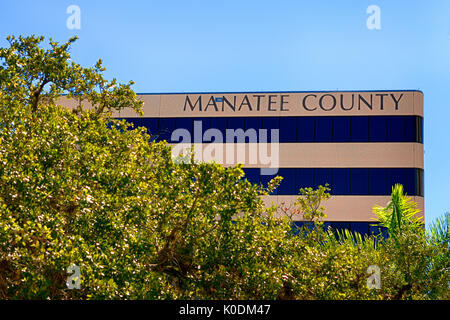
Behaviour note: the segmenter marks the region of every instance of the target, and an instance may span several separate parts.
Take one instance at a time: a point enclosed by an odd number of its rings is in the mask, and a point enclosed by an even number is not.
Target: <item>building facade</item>
[[[122,110],[116,118],[124,118],[138,126],[145,126],[156,140],[165,140],[172,144],[176,156],[194,143],[197,160],[203,161],[213,160],[228,166],[243,162],[247,180],[265,184],[278,174],[284,178],[276,192],[263,200],[268,204],[283,204],[288,207],[294,202],[301,188],[330,184],[332,198],[324,203],[327,216],[325,224],[336,228],[345,228],[365,234],[373,232],[373,205],[387,205],[392,187],[395,183],[402,183],[407,194],[418,204],[422,217],[424,213],[424,158],[423,135],[423,94],[419,91],[336,91],[332,92],[286,92],[142,94],[138,96],[144,101],[144,117],[139,117],[131,110]],[[301,225],[301,215],[297,219]]]

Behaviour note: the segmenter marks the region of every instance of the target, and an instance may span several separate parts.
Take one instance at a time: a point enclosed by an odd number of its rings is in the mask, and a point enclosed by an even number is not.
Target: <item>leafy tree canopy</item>
[[[111,119],[111,113],[128,107],[140,112],[143,105],[131,88],[132,82],[124,85],[104,78],[100,59],[93,68],[84,68],[70,60],[69,48],[76,38],[62,44],[51,41],[48,49],[42,48],[43,37],[9,37],[10,46],[0,50],[0,299],[160,299],[164,298],[209,299],[391,299],[418,298],[448,299],[449,266],[448,243],[448,223],[437,224],[432,237],[400,219],[410,219],[403,193],[393,194],[392,205],[378,211],[381,222],[388,226],[390,236],[387,240],[372,236],[366,237],[348,232],[323,231],[321,221],[326,216],[320,202],[329,198],[327,185],[316,190],[308,188],[301,191],[296,210],[315,225],[314,232],[292,235],[292,215],[284,215],[275,207],[265,207],[261,197],[270,194],[282,179],[277,177],[267,186],[253,185],[246,180],[241,165],[227,168],[214,163],[196,163],[192,156],[190,161],[177,161],[166,142],[154,143],[145,128],[134,128],[128,122]],[[381,270],[381,289],[375,290],[367,288],[367,268],[376,264]],[[68,279],[67,268],[75,263],[80,269],[80,288],[71,290],[65,285]],[[73,111],[59,105],[64,95],[78,102]]]

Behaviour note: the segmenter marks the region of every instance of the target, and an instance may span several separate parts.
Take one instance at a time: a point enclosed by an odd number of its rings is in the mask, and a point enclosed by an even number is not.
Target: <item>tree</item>
[[[164,141],[156,143],[145,128],[134,128],[129,122],[111,119],[112,111],[130,107],[139,112],[142,104],[130,87],[132,83],[121,85],[103,79],[101,63],[92,68],[84,68],[70,61],[69,47],[75,39],[61,45],[51,41],[49,50],[40,49],[43,37],[9,38],[11,47],[0,49],[0,229],[0,298],[5,299],[354,299],[395,299],[416,298],[449,299],[448,217],[437,224],[430,235],[414,220],[412,204],[407,201],[399,187],[392,193],[392,204],[378,210],[381,222],[387,226],[391,235],[386,241],[373,236],[364,239],[358,234],[323,231],[321,221],[326,216],[321,201],[329,198],[328,186],[302,189],[297,211],[315,225],[315,231],[294,236],[292,230],[292,216],[280,215],[277,207],[265,207],[261,197],[273,193],[281,178],[273,179],[267,186],[248,183],[240,165],[226,168],[219,164],[195,162],[193,152],[183,161],[173,155],[171,147]],[[380,291],[367,289],[367,266],[380,265],[383,283]],[[71,290],[66,285],[68,267],[74,264],[80,268],[80,288]],[[78,101],[77,108],[70,110],[59,105],[63,94]]]
[[[128,107],[138,109],[142,104],[128,85],[118,85],[103,79],[100,61],[94,68],[84,68],[70,61],[68,49],[75,39],[61,45],[51,41],[48,51],[40,48],[43,37],[10,38],[10,47],[0,51],[3,62],[0,71],[0,239],[0,298],[66,299],[73,298],[144,298],[212,297],[273,297],[281,280],[267,275],[278,274],[282,257],[278,256],[287,226],[277,219],[264,206],[260,196],[268,193],[277,185],[254,186],[244,179],[241,167],[228,168],[212,163],[179,163],[172,158],[171,148],[164,142],[154,143],[143,128],[132,128],[130,124],[110,118],[110,111]],[[65,269],[75,263],[81,270],[81,289],[68,291],[65,283],[68,277]],[[57,104],[64,92],[80,101],[75,113]]]
[[[403,185],[397,184],[392,188],[391,200],[386,207],[374,206],[373,211],[377,216],[379,224],[387,228],[388,236],[384,241],[381,251],[387,259],[380,265],[383,283],[389,284],[384,286],[383,293],[386,299],[419,299],[443,297],[448,296],[449,292],[448,284],[450,280],[448,252],[448,238],[440,236],[445,234],[437,231],[440,226],[437,221],[434,228],[435,232],[430,235],[426,233],[422,217],[416,217],[419,212],[414,202],[403,191]]]
[[[312,240],[316,241],[320,241],[320,237],[323,227],[323,223],[322,219],[326,218],[325,209],[322,204],[322,202],[328,200],[330,197],[329,191],[331,190],[328,183],[324,186],[320,185],[315,191],[312,187],[300,188],[300,194],[294,204],[296,207],[293,211],[294,214],[301,214],[304,220],[308,221],[313,227],[315,231],[316,237]],[[302,234],[303,232],[306,230],[302,230]]]
[[[132,80],[127,84],[118,84],[116,78],[108,82],[101,73],[106,70],[102,65],[102,60],[98,60],[93,68],[84,68],[78,64],[71,61],[69,51],[70,45],[79,38],[71,37],[68,42],[60,45],[50,39],[50,48],[46,50],[38,46],[44,41],[44,36],[38,37],[33,36],[16,38],[10,35],[7,39],[11,47],[0,49],[0,57],[3,61],[0,70],[0,90],[2,94],[2,99],[10,103],[17,102],[23,105],[28,105],[34,114],[42,103],[53,104],[63,94],[78,101],[78,112],[82,111],[83,103],[93,108],[96,115],[115,110],[119,111],[124,108],[133,108],[137,113],[142,113],[142,101],[138,100],[135,92],[131,90]]]
[[[404,193],[402,184],[395,184],[392,189],[391,199],[386,207],[374,206],[373,211],[377,216],[379,224],[387,228],[390,234],[395,238],[404,230],[410,229],[411,230],[417,232],[424,228],[424,222],[422,221],[423,217],[415,217],[421,211],[417,208],[417,204]]]

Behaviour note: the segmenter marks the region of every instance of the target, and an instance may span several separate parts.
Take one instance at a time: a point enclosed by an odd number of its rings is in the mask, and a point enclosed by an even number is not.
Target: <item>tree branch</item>
[[[39,98],[44,87],[48,82],[49,84],[49,80],[45,77],[38,88],[34,91],[32,96],[31,103],[32,111],[34,114],[37,110],[39,99]]]

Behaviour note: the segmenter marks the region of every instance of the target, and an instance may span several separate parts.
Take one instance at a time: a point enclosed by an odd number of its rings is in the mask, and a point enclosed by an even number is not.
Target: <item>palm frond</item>
[[[429,228],[428,236],[431,241],[438,244],[445,244],[449,245],[450,243],[450,223],[449,225],[450,217],[450,213],[446,212],[443,216],[439,217],[434,221],[432,223]]]
[[[405,193],[402,184],[395,184],[392,188],[391,199],[386,207],[376,206],[372,210],[376,214],[379,224],[387,228],[390,235],[395,236],[401,232],[403,228],[410,228],[418,232],[423,226],[423,217],[417,217],[417,215],[421,210],[417,208],[417,204]]]

